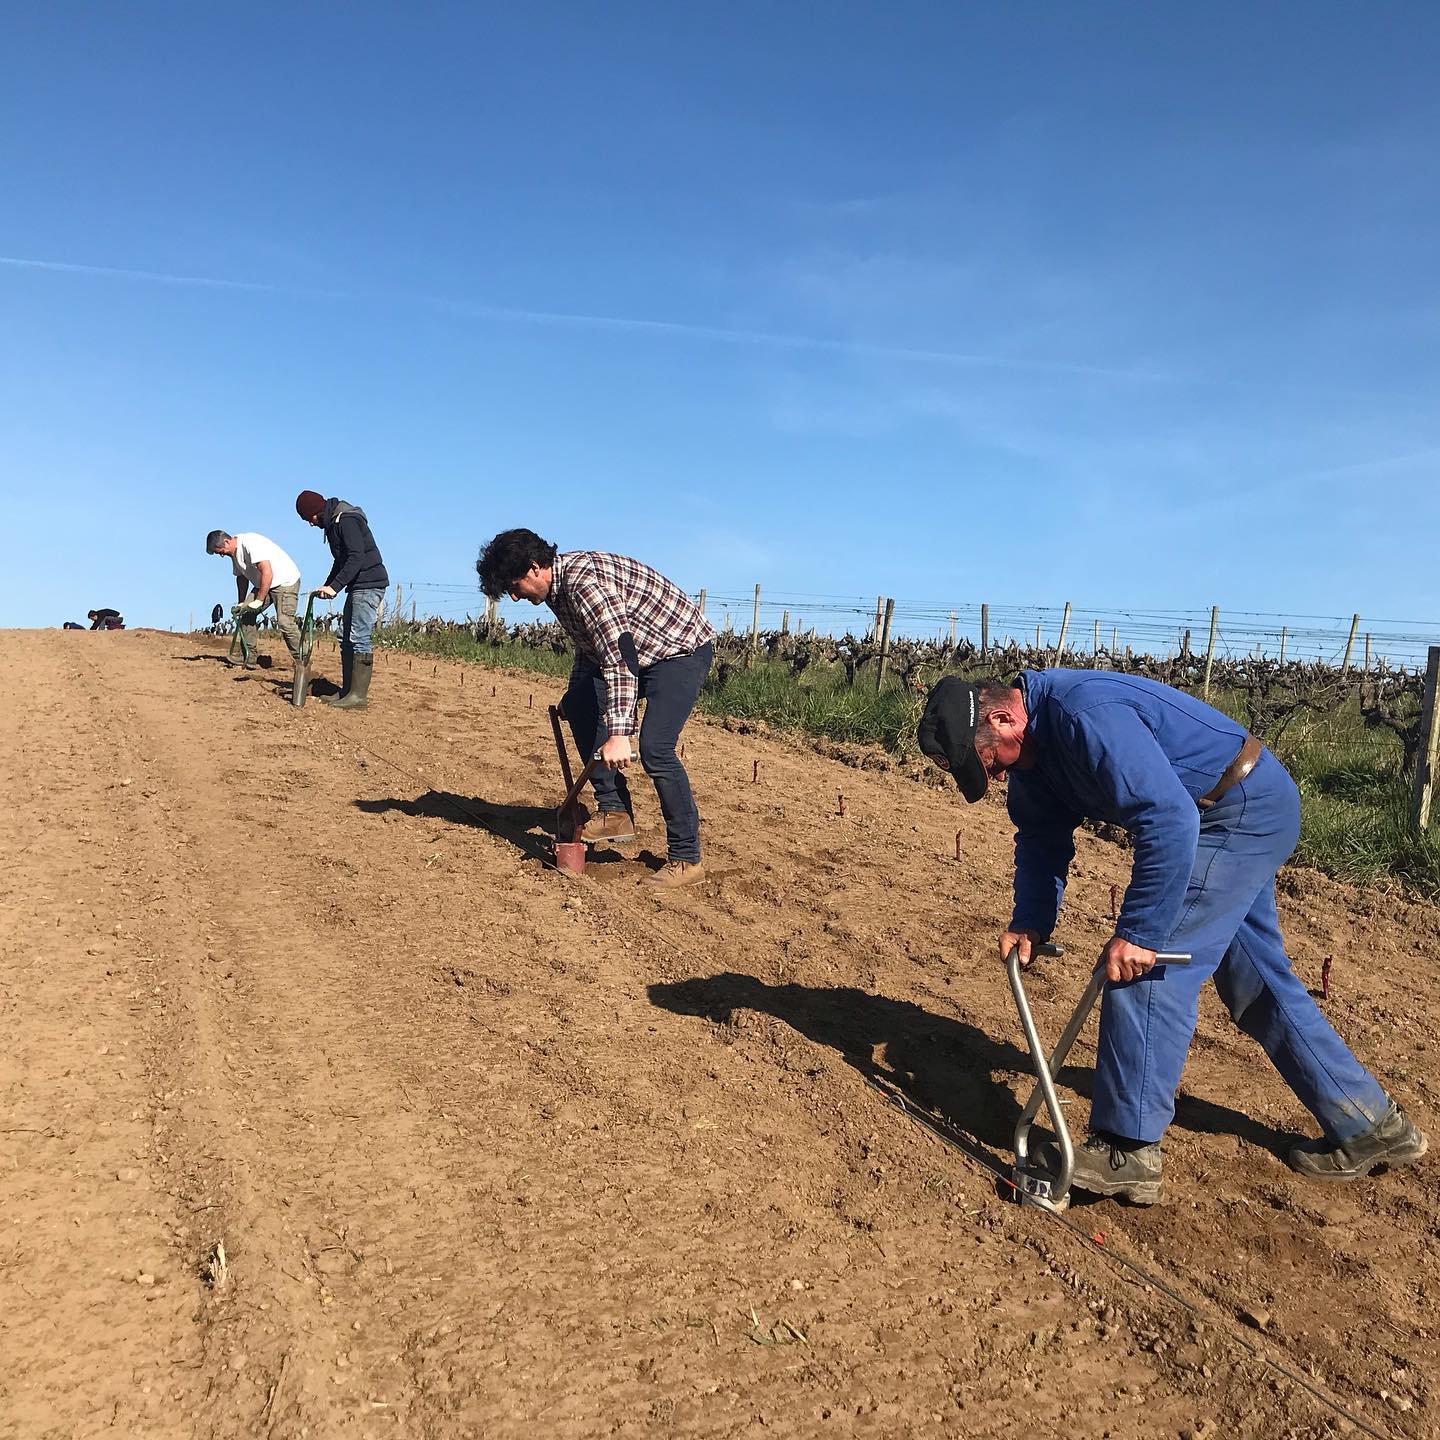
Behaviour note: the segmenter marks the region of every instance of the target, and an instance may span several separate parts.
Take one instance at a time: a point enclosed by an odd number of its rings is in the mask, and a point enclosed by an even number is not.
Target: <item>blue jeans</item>
[[[668,857],[671,861],[697,862],[700,858],[699,817],[687,774],[675,750],[679,736],[694,706],[711,665],[713,648],[709,642],[690,654],[661,661],[639,671],[639,696],[648,702],[638,738],[642,768],[655,785],[667,829]],[[603,745],[609,734],[602,717],[608,697],[607,687],[597,667],[582,658],[573,670],[563,707],[582,758],[587,759]],[[622,771],[597,766],[591,781],[599,811],[631,811],[629,788]]]
[[[372,633],[377,622],[385,592],[383,588],[347,590],[342,622],[341,647],[354,653],[369,654],[372,650]]]
[[[1240,1028],[1259,1042],[1284,1080],[1334,1143],[1347,1141],[1383,1119],[1390,1103],[1386,1093],[1340,1039],[1291,967],[1280,931],[1274,889],[1275,873],[1292,852],[1300,831],[1299,793],[1284,767],[1266,750],[1253,771],[1202,814],[1200,834],[1184,910],[1164,949],[1193,954],[1190,965],[1160,966],[1137,981],[1106,985],[1102,1008],[1091,1117],[1092,1128],[1144,1142],[1158,1141],[1174,1116],[1174,1099],[1198,1016],[1198,992],[1212,974],[1219,994]]]

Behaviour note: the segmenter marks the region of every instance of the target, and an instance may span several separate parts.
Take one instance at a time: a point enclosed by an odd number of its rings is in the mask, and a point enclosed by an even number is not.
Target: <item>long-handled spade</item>
[[[568,750],[564,738],[559,707],[550,705],[549,714],[560,763],[567,789],[565,799],[557,810],[555,832],[555,863],[558,870],[576,874],[583,873],[586,847],[583,837],[583,825],[578,798],[599,759],[599,752],[587,762],[577,780],[573,778]]]
[[[231,643],[227,655],[227,660],[232,664],[238,646],[244,667],[251,668],[254,657],[246,632],[247,628],[241,621],[241,606],[232,607],[233,630]]]
[[[1007,973],[1037,1082],[1019,1117],[1014,1133],[1015,1164],[1012,1172],[1017,1200],[1057,1213],[1067,1209],[1074,1162],[1073,1146],[1053,1080],[1100,995],[1106,981],[1104,961],[1098,963],[1056,1045],[1047,1058],[1024,989],[1019,951],[1015,946],[1006,958]],[[1058,1162],[1053,1170],[1037,1163],[1031,1151],[1029,1133],[1043,1101],[1058,1142]],[[1158,953],[1155,964],[1188,964],[1192,957],[1187,953]],[[1047,944],[1035,948],[1038,956],[1057,957],[1064,953],[1060,947]]]
[[[314,645],[316,630],[313,611],[316,596],[312,590],[309,594],[303,620],[301,624],[300,654],[295,666],[292,688],[291,702],[294,707],[303,707],[307,698],[310,681],[309,667]]]

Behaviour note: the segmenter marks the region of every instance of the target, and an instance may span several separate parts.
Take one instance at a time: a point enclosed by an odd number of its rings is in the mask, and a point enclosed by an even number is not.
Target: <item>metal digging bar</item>
[[[301,624],[300,659],[296,662],[292,684],[291,704],[296,707],[303,707],[308,695],[310,679],[309,667],[314,645],[316,631],[313,610],[316,596],[312,590],[308,595],[304,618]]]
[[[1014,947],[1006,958],[1007,974],[1038,1083],[1021,1112],[1014,1131],[1015,1162],[1012,1173],[1018,1200],[1058,1214],[1067,1208],[1074,1163],[1074,1149],[1052,1076],[1060,1069],[1106,983],[1104,961],[1098,963],[1048,1060],[1024,989],[1019,949]],[[1043,1101],[1058,1142],[1059,1164],[1053,1175],[1038,1167],[1030,1152],[1029,1133]],[[1156,954],[1156,964],[1187,964],[1193,958],[1189,953],[1163,952]],[[1035,947],[1035,956],[1058,957],[1064,953],[1060,947],[1048,944]]]

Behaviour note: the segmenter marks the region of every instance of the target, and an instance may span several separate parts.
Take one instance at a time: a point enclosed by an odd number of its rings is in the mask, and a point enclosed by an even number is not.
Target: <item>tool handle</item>
[[[572,788],[574,783],[568,748],[565,742],[560,721],[560,711],[558,706],[552,704],[549,708],[549,714],[562,770],[568,792]]]
[[[587,762],[579,775],[569,789],[563,803],[558,809],[562,815],[573,807],[583,787],[589,780],[592,772],[598,761],[598,755]]]

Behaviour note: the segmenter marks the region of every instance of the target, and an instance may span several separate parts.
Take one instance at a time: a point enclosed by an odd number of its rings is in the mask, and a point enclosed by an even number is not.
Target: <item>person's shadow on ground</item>
[[[462,796],[449,792],[430,790],[411,800],[396,797],[374,800],[355,800],[356,807],[365,813],[378,814],[394,811],[411,816],[441,819],[453,823],[480,828],[513,846],[523,856],[552,867],[554,860],[552,847],[556,813],[554,808],[523,804],[496,803],[477,797]],[[634,855],[622,854],[613,849],[590,846],[586,858],[587,865],[616,864],[635,859],[658,866],[659,861],[645,849]]]
[[[1008,1169],[1012,1134],[1020,1110],[1003,1080],[1008,1075],[1029,1070],[1025,1054],[1013,1044],[997,1041],[967,1022],[933,1015],[917,1005],[847,987],[810,987],[794,984],[769,985],[748,974],[729,973],[649,986],[650,1002],[680,1015],[701,1016],[717,1024],[731,1024],[735,1011],[750,1010],[770,1014],[813,1041],[834,1050],[882,1090],[897,1094],[945,1122],[967,1150],[993,1168]]]
[[[1023,1076],[1021,1094],[1028,1094],[1034,1073],[1027,1053],[1014,1043],[998,1040],[965,1021],[935,1015],[916,1005],[852,988],[767,984],[748,974],[729,973],[649,986],[649,999],[658,1007],[728,1025],[738,1009],[770,1014],[816,1043],[834,1050],[882,1091],[899,1096],[942,1121],[955,1142],[986,1165],[1008,1174],[1012,1162],[1014,1129],[1021,1110],[1009,1085],[1011,1076]],[[1227,1107],[1182,1094],[1174,1123],[1198,1133],[1232,1134],[1283,1157],[1294,1139]],[[1057,1089],[1091,1098],[1093,1069],[1066,1065],[1056,1077]],[[1036,1129],[1036,1139],[1049,1127],[1043,1108]],[[1067,1117],[1076,1144],[1084,1137],[1072,1117]]]

